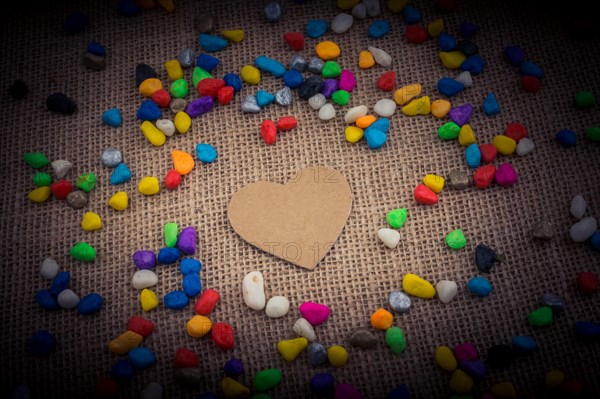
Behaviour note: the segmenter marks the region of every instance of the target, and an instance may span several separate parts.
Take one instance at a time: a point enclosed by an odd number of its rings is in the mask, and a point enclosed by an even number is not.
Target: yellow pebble
[[[367,69],[373,67],[375,64],[375,60],[371,52],[367,51],[368,50],[364,50],[359,53],[359,67],[362,69]]]
[[[147,9],[151,9],[155,7],[154,1],[152,0],[136,0],[137,4],[142,8]]]
[[[564,382],[565,376],[563,372],[559,370],[551,370],[546,373],[545,378],[545,387],[548,389],[555,389],[559,387]]]
[[[373,123],[376,121],[376,117],[373,115],[367,115],[357,119],[355,122],[358,127],[364,129],[368,127]]]
[[[418,297],[427,299],[434,297],[436,292],[434,287],[430,283],[414,274],[409,273],[404,276],[402,282],[402,286],[405,292],[411,295]]]
[[[180,133],[187,133],[189,129],[191,126],[192,121],[190,116],[186,113],[182,111],[180,111],[175,115],[174,119],[174,123],[176,130]]]
[[[174,4],[173,0],[159,0],[159,2],[160,6],[168,12],[170,13],[174,11]]]
[[[353,126],[347,126],[345,130],[345,137],[347,141],[351,143],[355,143],[362,139],[363,135],[363,129]]]
[[[458,140],[460,144],[461,145],[466,147],[477,142],[473,131],[470,125],[471,124],[466,124],[461,127],[459,134]]]
[[[516,149],[516,141],[511,138],[507,136],[501,135],[497,135],[499,136],[495,136],[492,142],[493,146],[497,149],[498,152],[504,155],[510,155],[514,153]]]
[[[165,143],[166,139],[166,135],[149,121],[144,121],[140,127],[143,133],[146,138],[152,145],[157,146],[161,146]]]
[[[279,341],[277,344],[277,349],[283,358],[288,361],[292,361],[306,348],[308,344],[308,340],[303,337],[298,337],[300,338]]]
[[[423,115],[428,115],[431,110],[431,106],[429,96],[425,96],[420,98],[413,100],[406,105],[402,107],[402,112],[408,116]]]
[[[457,361],[450,348],[446,346],[438,346],[435,351],[435,360],[438,365],[443,369],[447,371],[451,372],[457,369]]]
[[[139,92],[143,95],[147,97],[151,97],[155,92],[163,88],[162,81],[161,83],[160,79],[154,78],[150,78],[145,80],[140,84],[139,88]]]
[[[360,0],[337,0],[337,6],[342,10],[350,10],[360,2]]]
[[[446,180],[442,177],[434,174],[428,174],[423,178],[423,183],[430,189],[436,193],[440,193],[443,189],[445,181]]]
[[[229,377],[224,377],[221,382],[221,388],[226,399],[240,399],[247,398],[250,394],[250,390],[246,387],[237,381]]]
[[[231,41],[237,43],[241,42],[245,37],[245,33],[244,31],[240,29],[235,29],[237,30],[226,30],[222,31],[222,36]]]
[[[448,52],[439,52],[439,56],[442,61],[443,65],[447,68],[451,69],[455,69],[459,68],[462,63],[466,60],[466,56],[462,52],[458,51],[452,51]]]
[[[337,367],[342,367],[347,363],[348,359],[348,353],[344,347],[338,345],[334,345],[327,349],[327,356],[329,361],[332,366]]]
[[[86,231],[92,231],[100,229],[102,226],[102,222],[100,217],[98,214],[91,212],[86,212],[81,223],[81,227]]]
[[[183,71],[181,66],[178,60],[174,59],[175,60],[170,60],[168,61],[164,64],[169,78],[172,82],[173,81],[183,78]]]
[[[147,195],[153,195],[157,194],[160,190],[159,182],[157,178],[153,176],[147,176],[142,179],[138,185],[138,189],[142,194]]]
[[[143,310],[147,312],[150,311],[158,306],[158,299],[155,293],[152,291],[146,288],[141,291],[140,296],[140,300]]]
[[[260,81],[261,76],[260,71],[260,70],[255,67],[250,65],[245,65],[247,66],[242,67],[241,72],[240,74],[243,81],[249,84],[253,85],[257,85]]]
[[[318,57],[325,61],[334,59],[340,56],[340,50],[339,46],[335,43],[331,41],[324,41],[319,43],[315,46],[315,50]]]
[[[517,398],[517,394],[515,389],[512,383],[508,382],[503,382],[495,384],[491,387],[491,391],[495,398],[500,399],[510,399]]]
[[[28,197],[31,201],[39,203],[46,201],[49,197],[51,193],[51,191],[50,187],[46,186],[42,186],[35,189],[28,193]]]
[[[409,0],[388,0],[387,5],[391,12],[396,13],[400,13],[407,4]]]
[[[438,37],[444,29],[444,23],[443,19],[436,19],[428,24],[427,29],[430,36],[434,37]]]
[[[413,84],[402,87],[395,91],[393,95],[395,102],[399,105],[403,105],[407,103],[412,99],[421,94],[421,85],[417,83],[418,84]]]
[[[457,393],[462,394],[466,394],[471,392],[473,388],[473,380],[470,376],[460,369],[456,369],[452,374],[449,384],[451,390]]]
[[[128,205],[128,196],[126,192],[122,191],[116,193],[110,198],[108,203],[111,207],[115,209],[115,210],[122,211],[126,209]]]
[[[188,321],[186,328],[188,334],[192,337],[196,338],[200,338],[207,334],[211,330],[212,326],[211,320],[204,316],[200,315],[196,315]]]
[[[108,345],[110,351],[118,355],[125,355],[132,349],[138,347],[143,340],[142,336],[132,331],[127,331],[116,338],[110,341]]]
[[[431,104],[431,114],[432,114],[437,118],[442,118],[448,114],[451,108],[451,103],[447,100],[441,99],[440,99],[433,101]]]

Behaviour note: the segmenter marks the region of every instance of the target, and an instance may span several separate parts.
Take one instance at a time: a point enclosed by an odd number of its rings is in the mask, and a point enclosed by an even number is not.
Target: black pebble
[[[18,100],[25,98],[28,93],[28,88],[25,82],[19,79],[15,81],[10,85],[9,90],[10,95],[14,98]]]
[[[497,260],[497,256],[494,250],[487,246],[483,244],[478,244],[475,251],[475,260],[478,270],[485,273],[489,273],[492,267]]]
[[[478,54],[479,50],[478,46],[474,43],[468,40],[464,40],[460,42],[458,46],[458,50],[462,52],[466,56],[468,57],[473,55]]]
[[[141,63],[136,66],[135,76],[136,82],[136,86],[139,87],[144,80],[151,78],[155,78],[157,77],[157,73],[156,72],[153,68],[146,64]]]
[[[70,115],[77,111],[77,106],[75,102],[71,99],[65,95],[61,93],[54,93],[46,98],[46,103],[48,110],[55,112],[61,113],[66,115]]]
[[[299,97],[306,100],[317,94],[321,92],[323,85],[323,81],[320,77],[316,76],[311,76],[305,80],[303,84],[299,87],[298,92]]]
[[[499,345],[494,345],[488,349],[487,358],[488,365],[492,368],[503,368],[509,366],[512,362],[514,355],[512,348],[508,345],[503,344]]]

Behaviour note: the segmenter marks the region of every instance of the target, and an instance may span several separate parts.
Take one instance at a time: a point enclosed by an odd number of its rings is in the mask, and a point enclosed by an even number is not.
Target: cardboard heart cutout
[[[352,202],[352,194],[348,183],[342,174],[334,169],[319,166],[301,169],[297,176],[283,185],[266,181],[259,181],[244,186],[232,196],[228,206],[228,219],[235,232],[252,245],[279,258],[306,269],[313,270],[329,251],[340,235],[350,213]]]

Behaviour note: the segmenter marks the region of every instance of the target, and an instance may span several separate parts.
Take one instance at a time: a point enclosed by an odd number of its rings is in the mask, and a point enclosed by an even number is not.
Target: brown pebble
[[[75,209],[80,209],[84,207],[88,202],[88,200],[87,196],[84,192],[80,190],[70,192],[67,196],[66,199],[68,205]]]
[[[100,56],[87,52],[85,52],[83,56],[83,62],[85,66],[89,69],[98,71],[105,69],[106,65],[106,56]]]
[[[360,347],[364,349],[370,349],[376,346],[378,341],[377,337],[372,333],[368,330],[363,328],[358,328],[352,332],[350,336],[349,341],[351,345],[356,347]]]
[[[467,188],[470,184],[470,178],[466,173],[459,170],[452,170],[448,177],[448,183],[453,189],[460,190]]]
[[[533,237],[538,239],[545,240],[549,240],[554,237],[554,233],[552,223],[545,219],[543,219],[533,225],[532,232]]]
[[[185,99],[179,98],[175,98],[171,100],[170,106],[170,110],[174,113],[176,113],[184,111],[187,105],[187,101]]]
[[[196,367],[192,368],[184,368],[174,369],[173,377],[176,382],[183,385],[192,386],[197,386],[203,383],[204,379],[203,380],[203,375],[200,369]]]

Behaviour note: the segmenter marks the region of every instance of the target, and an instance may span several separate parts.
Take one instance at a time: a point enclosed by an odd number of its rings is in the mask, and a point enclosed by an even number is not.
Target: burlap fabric
[[[431,99],[440,98],[434,84],[444,75],[456,76],[441,65],[435,39],[419,46],[406,43],[402,18],[383,7],[382,17],[391,22],[392,32],[382,39],[367,38],[367,26],[374,20],[357,21],[345,35],[325,34],[341,46],[340,65],[355,72],[358,84],[348,107],[337,107],[338,117],[326,123],[296,95],[290,108],[271,105],[258,114],[243,114],[240,109],[241,98],[261,88],[273,93],[282,86],[281,80],[265,74],[259,87],[245,86],[229,106],[217,106],[211,113],[195,119],[190,133],[169,138],[164,147],[154,148],[142,136],[135,113],[142,99],[134,84],[135,64],[143,62],[155,67],[164,83],[168,81],[163,64],[188,46],[200,51],[193,17],[202,9],[215,14],[215,30],[244,28],[247,38],[216,54],[221,61],[215,76],[238,71],[261,53],[286,63],[292,54],[281,38],[284,31],[304,31],[308,18],[332,19],[339,11],[333,1],[304,4],[283,1],[284,16],[277,25],[265,22],[259,2],[177,2],[174,14],[152,9],[132,19],[117,15],[114,2],[53,2],[3,15],[2,58],[1,236],[2,392],[7,394],[16,384],[28,384],[36,397],[91,397],[96,379],[106,375],[118,357],[108,351],[107,342],[125,331],[130,315],[140,314],[156,323],[156,330],[143,344],[156,352],[158,364],[139,373],[121,388],[121,396],[132,398],[152,380],[164,384],[166,398],[192,397],[202,390],[183,388],[173,383],[171,364],[177,347],[187,347],[198,353],[206,381],[202,389],[219,391],[223,363],[233,356],[243,359],[246,370],[240,381],[251,387],[254,373],[270,366],[282,369],[284,381],[269,394],[274,398],[312,398],[308,383],[313,373],[332,372],[338,382],[353,383],[367,398],[380,398],[400,382],[409,384],[415,398],[449,397],[449,376],[434,364],[434,347],[472,341],[485,358],[487,347],[509,342],[513,335],[526,334],[537,338],[540,352],[517,360],[507,370],[493,370],[475,387],[478,394],[500,381],[512,381],[521,397],[541,397],[545,371],[557,368],[585,383],[588,398],[599,394],[599,344],[576,341],[573,327],[576,320],[600,320],[598,296],[582,296],[574,283],[579,271],[599,271],[599,257],[588,245],[572,243],[567,232],[574,221],[567,210],[572,197],[580,192],[588,202],[590,215],[600,216],[598,148],[583,138],[574,149],[561,149],[552,138],[559,129],[570,128],[581,134],[598,121],[598,109],[574,111],[573,96],[580,88],[600,92],[597,70],[599,43],[571,41],[557,18],[506,2],[466,3],[455,13],[444,17],[448,31],[457,35],[459,22],[468,18],[481,26],[474,39],[487,63],[486,71],[452,102],[475,104],[472,125],[480,142],[488,142],[514,120],[526,124],[537,149],[529,156],[497,159],[513,163],[521,178],[513,188],[444,190],[436,206],[419,206],[412,200],[412,191],[427,172],[445,175],[454,168],[465,170],[464,151],[456,142],[441,142],[435,132],[442,122],[430,116],[409,118],[398,112],[392,117],[388,143],[379,151],[370,151],[364,142],[352,146],[345,141],[343,115],[350,105],[373,105],[378,99],[391,96],[376,89],[375,81],[387,68],[357,69],[358,52],[372,44],[391,53],[399,85],[420,82]],[[264,254],[240,239],[226,221],[226,207],[231,195],[243,185],[261,179],[285,183],[301,166],[324,165],[340,169],[351,185],[355,201],[347,225],[329,255],[311,273]],[[163,224],[173,221],[199,230],[203,287],[217,289],[223,296],[211,320],[228,322],[235,328],[236,348],[228,353],[215,348],[210,338],[191,339],[184,327],[194,313],[191,305],[180,312],[161,307],[144,315],[130,282],[135,269],[130,257],[136,249],[161,249]],[[444,278],[456,281],[460,288],[456,300],[444,306],[439,300],[415,300],[410,313],[395,316],[409,343],[403,354],[393,355],[382,340],[373,351],[351,348],[346,338],[353,329],[368,326],[371,313],[386,305],[389,291],[401,288],[401,277],[411,271],[434,283]],[[68,159],[75,165],[69,178],[95,171],[99,182],[84,210],[74,210],[56,199],[38,205],[27,200],[34,171],[22,162],[23,153],[43,150],[51,160]],[[299,315],[298,306],[306,299],[326,304],[333,310],[329,321],[316,329],[318,341],[327,346],[340,343],[348,348],[351,357],[345,368],[310,367],[305,353],[289,364],[276,352],[276,341],[295,337],[290,328]],[[85,318],[74,311],[45,312],[34,301],[34,292],[50,285],[38,275],[42,259],[53,256],[72,276],[72,289],[79,295],[97,291],[106,299],[103,311]],[[154,175],[162,179],[171,166],[170,150],[180,149],[193,153],[197,142],[211,142],[220,153],[213,165],[197,165],[177,190],[145,198],[135,188],[142,177]],[[241,295],[242,276],[254,269],[264,272],[267,296],[286,295],[292,304],[289,314],[277,321],[244,306]],[[466,282],[478,273],[474,263],[474,248],[480,241],[494,247],[507,258],[488,275],[495,291],[483,300],[467,293]],[[528,95],[520,89],[518,71],[503,60],[502,47],[515,43],[524,47],[529,58],[545,67],[542,92]],[[569,308],[549,328],[533,328],[525,321],[547,290],[565,296]],[[409,215],[398,249],[389,250],[376,240],[376,229],[386,226],[385,213],[395,207],[408,207]],[[130,182],[118,187],[108,185],[111,171],[100,164],[101,150],[109,145],[120,148],[134,176]],[[300,121],[297,129],[279,135],[276,145],[267,147],[259,135],[260,122],[291,114]],[[27,348],[27,339],[38,329],[47,329],[57,337],[58,351],[45,359],[32,357]],[[99,72],[87,70],[81,63],[82,52],[91,39],[107,46],[107,68]],[[80,110],[71,117],[47,112],[45,97],[58,90],[75,99]],[[157,267],[159,297],[180,287],[182,278],[176,265]],[[91,21],[83,33],[66,37],[61,27],[66,14],[80,9]],[[533,242],[529,229],[543,216],[555,223],[556,238],[549,242]],[[98,250],[98,259],[89,265],[69,258],[70,246],[86,240]],[[468,238],[467,248],[453,252],[443,242],[445,234],[460,227]],[[480,107],[488,90],[496,93],[503,111],[495,117],[485,117]],[[83,232],[80,223],[85,210],[99,213],[104,221],[101,231]],[[7,86],[18,77],[28,82],[30,94],[18,102],[7,96]],[[117,129],[101,124],[101,113],[112,106],[121,109],[125,123]],[[131,206],[124,212],[113,211],[106,202],[118,190],[128,191]],[[426,23],[440,16],[430,2],[418,2]],[[317,41],[308,38],[304,56],[310,58]]]

